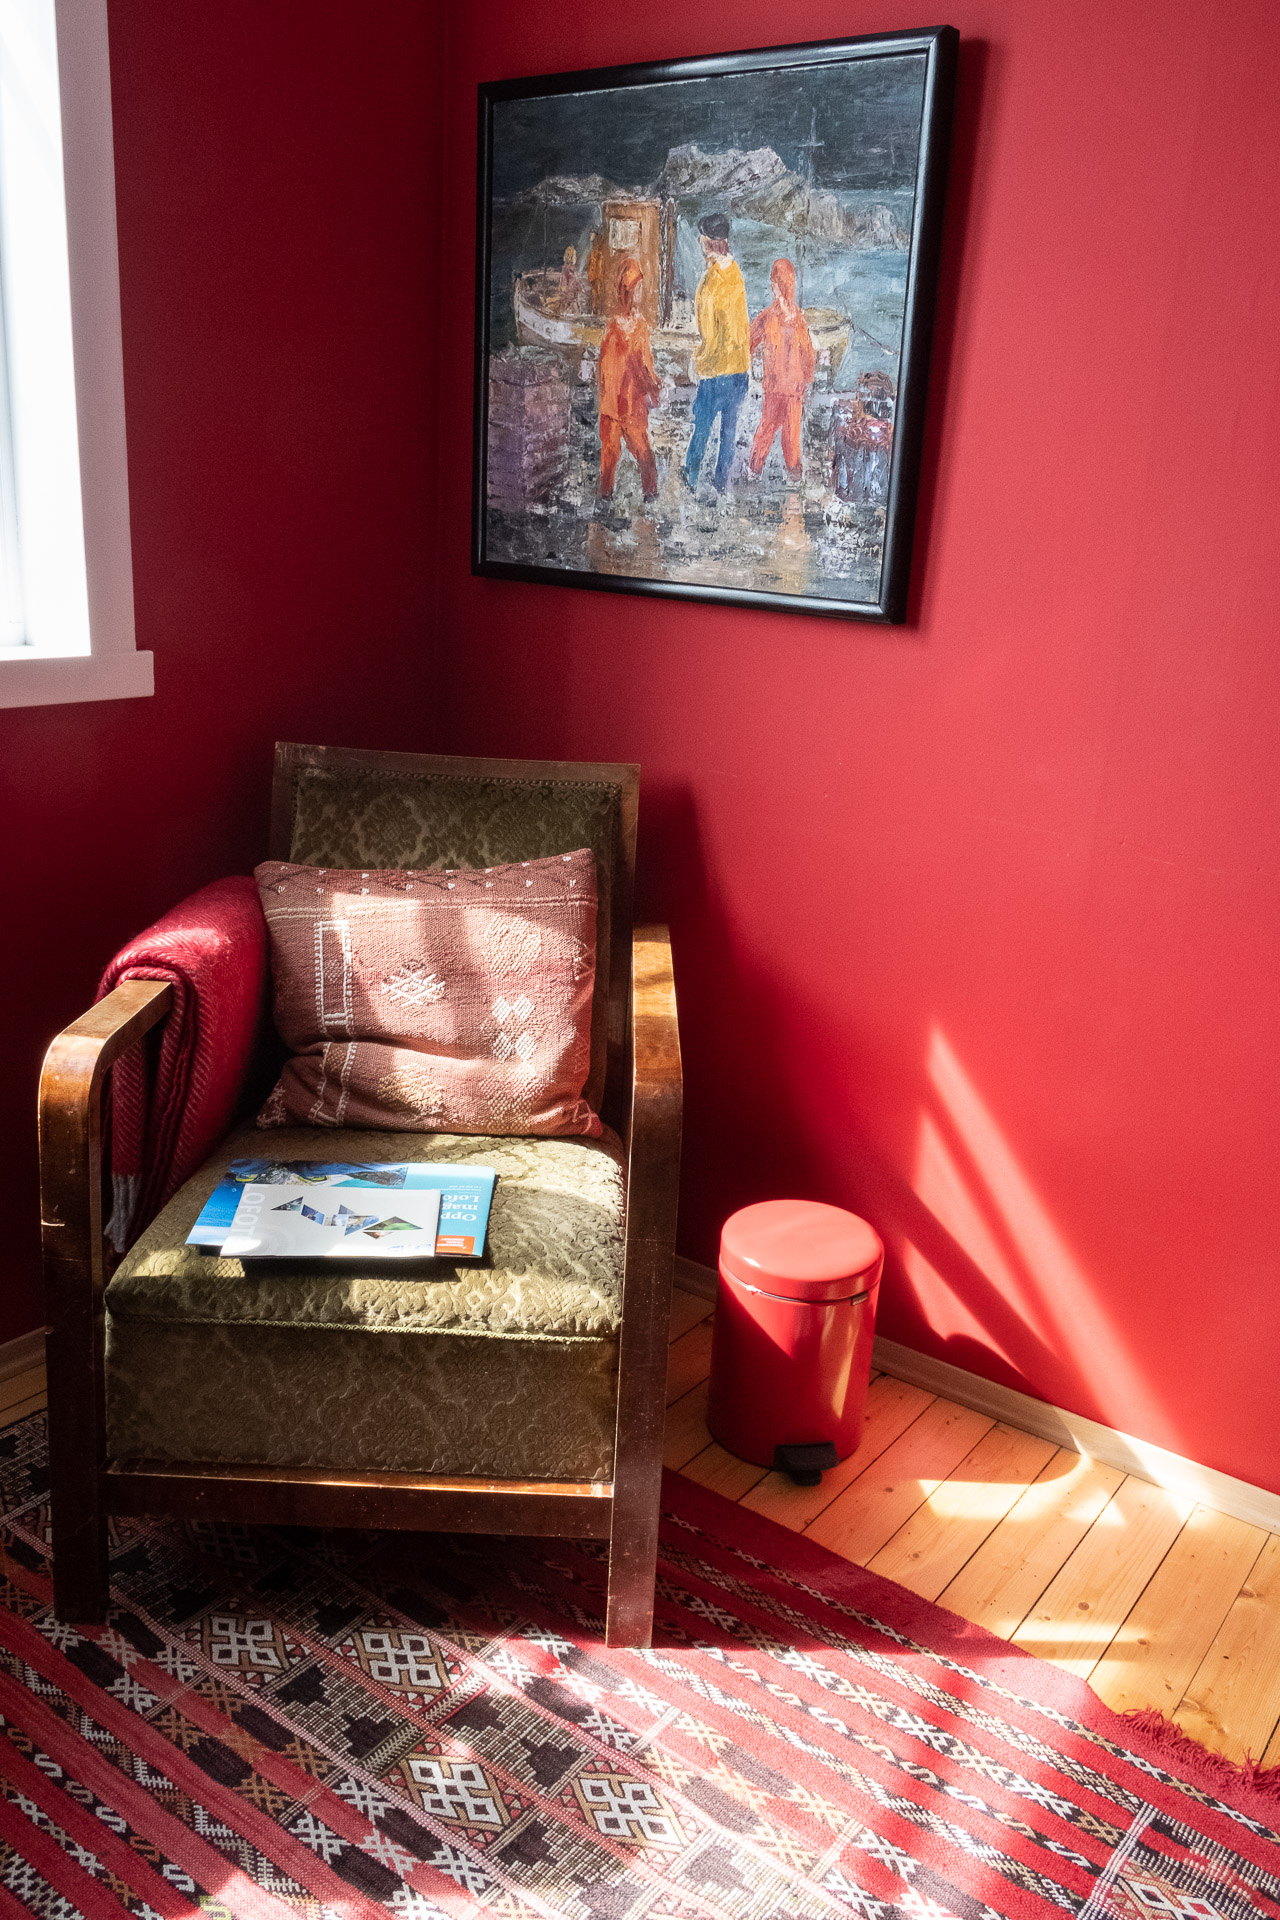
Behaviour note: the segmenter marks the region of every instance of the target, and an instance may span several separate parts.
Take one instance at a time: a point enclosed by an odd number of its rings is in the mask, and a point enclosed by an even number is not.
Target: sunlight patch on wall
[[[990,1285],[992,1299],[984,1303],[978,1295],[977,1274],[944,1276],[913,1245],[904,1249],[904,1265],[931,1328],[946,1340],[975,1341],[1013,1365],[1007,1322],[1011,1314],[1033,1340],[1093,1384],[1098,1404],[1132,1430],[1168,1429],[1169,1407],[1105,1310],[1096,1287],[1056,1227],[996,1121],[941,1030],[931,1030],[925,1068],[937,1105],[920,1116],[913,1182],[915,1193]]]
[[[912,1185],[921,1200],[1010,1301],[1017,1297],[1017,1284],[1011,1264],[1005,1261],[937,1124],[924,1112],[920,1120]],[[929,1323],[934,1332],[946,1340],[971,1340],[993,1349],[1014,1364],[990,1330],[914,1244],[907,1242],[903,1250],[903,1265],[922,1305],[926,1302]]]

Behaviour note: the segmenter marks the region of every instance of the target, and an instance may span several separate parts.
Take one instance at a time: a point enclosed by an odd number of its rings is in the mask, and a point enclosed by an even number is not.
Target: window
[[[0,491],[0,705],[10,706],[144,695],[153,691],[152,656],[135,649],[128,504],[106,0],[0,0]]]

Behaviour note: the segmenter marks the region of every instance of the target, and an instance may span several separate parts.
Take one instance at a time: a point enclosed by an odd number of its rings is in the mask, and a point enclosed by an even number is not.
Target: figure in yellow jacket
[[[719,445],[712,480],[718,492],[725,492],[735,448],[737,418],[748,391],[751,350],[749,317],[742,273],[729,251],[730,222],[724,214],[710,214],[699,222],[700,239],[707,266],[696,293],[696,316],[700,339],[693,363],[698,380],[694,404],[694,429],[683,468],[684,485],[695,491],[713,425],[719,419]]]

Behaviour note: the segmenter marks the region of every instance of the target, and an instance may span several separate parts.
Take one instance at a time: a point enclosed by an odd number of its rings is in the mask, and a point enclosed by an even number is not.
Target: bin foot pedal
[[[835,1467],[838,1462],[835,1446],[830,1442],[805,1444],[779,1445],[775,1448],[774,1463],[775,1470],[787,1473],[795,1485],[814,1486],[820,1484],[823,1471]]]

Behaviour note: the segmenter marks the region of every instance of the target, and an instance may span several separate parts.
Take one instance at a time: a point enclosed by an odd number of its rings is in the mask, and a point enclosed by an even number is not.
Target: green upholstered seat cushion
[[[107,1314],[106,1374],[108,1455],[115,1461],[255,1463],[268,1466],[607,1482],[611,1478],[617,1394],[617,1338],[490,1338],[428,1333],[370,1333],[294,1326],[222,1325],[123,1319]]]
[[[607,1131],[600,1140],[509,1138],[325,1129],[257,1130],[250,1126],[235,1133],[165,1207],[128,1254],[106,1288],[107,1314],[114,1320],[363,1331],[369,1333],[468,1335],[504,1339],[614,1338],[621,1319],[624,1195],[623,1153],[617,1138]],[[186,1234],[232,1159],[265,1153],[279,1160],[472,1161],[498,1170],[484,1264],[435,1262],[407,1274],[374,1261],[320,1267],[303,1262],[244,1263],[186,1246]]]

